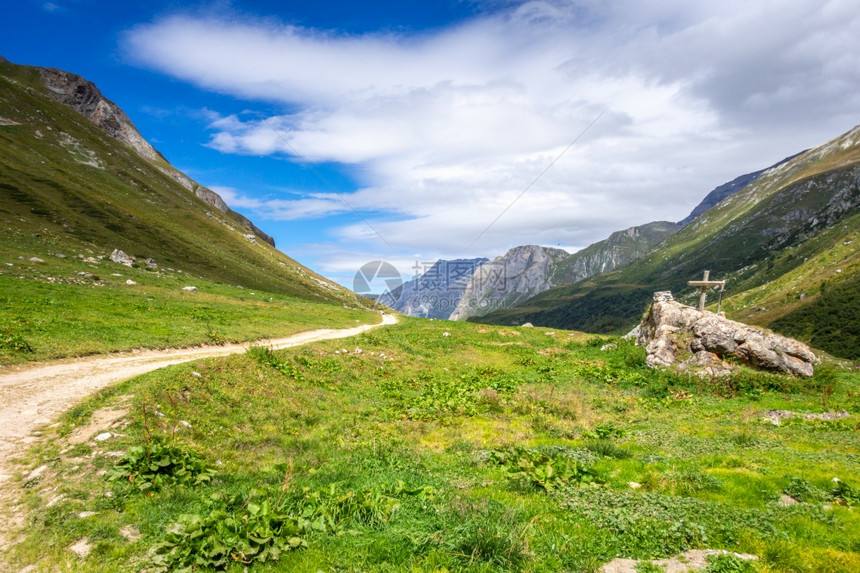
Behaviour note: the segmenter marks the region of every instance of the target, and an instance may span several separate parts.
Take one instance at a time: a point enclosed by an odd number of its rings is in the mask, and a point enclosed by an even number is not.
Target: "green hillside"
[[[860,225],[860,127],[841,137],[763,174],[752,184],[717,205],[670,238],[648,256],[624,268],[573,285],[554,288],[513,309],[493,313],[475,321],[502,324],[530,322],[539,325],[602,332],[621,332],[636,324],[655,290],[670,290],[686,302],[693,303],[697,294],[685,283],[700,277],[704,269],[711,270],[711,278],[728,280],[723,307],[731,318],[784,330],[789,320],[777,320],[803,309],[805,330],[788,329],[807,340],[831,320],[824,303],[817,303],[824,283],[835,289],[860,273],[860,254],[857,241]],[[817,338],[821,349],[854,359],[860,340],[855,338],[834,343],[830,338]],[[846,308],[858,304],[856,296],[844,298]],[[857,336],[845,329],[844,336]]]
[[[306,269],[267,243],[267,238],[241,215],[212,206],[221,199],[205,189],[209,203],[187,188],[192,182],[155,153],[148,159],[70,107],[55,101],[43,84],[41,69],[0,62],[0,301],[0,363],[144,346],[165,346],[290,333],[298,327],[284,323],[290,313],[276,317],[278,311],[299,303],[317,305],[291,317],[308,328],[316,324],[342,324],[370,316],[342,308],[363,306],[362,299]],[[108,256],[117,248],[136,258],[134,269],[110,261]],[[187,285],[197,286],[201,295],[195,301],[177,294]]]

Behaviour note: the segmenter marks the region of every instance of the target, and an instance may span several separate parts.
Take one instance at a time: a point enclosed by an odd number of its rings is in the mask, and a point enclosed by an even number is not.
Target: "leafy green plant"
[[[583,432],[583,436],[587,438],[601,440],[608,440],[612,438],[619,438],[624,437],[626,433],[624,429],[609,421],[598,423],[592,430],[587,430]]]
[[[0,350],[6,350],[12,352],[20,352],[33,353],[34,349],[26,339],[14,328],[10,326],[0,328]]]
[[[271,347],[256,345],[252,345],[246,352],[247,356],[261,364],[271,367],[282,374],[290,378],[301,381],[305,379],[303,372],[294,365],[277,357]]]
[[[636,573],[665,573],[665,569],[649,561],[643,561],[636,564]]]
[[[490,459],[496,464],[501,466],[510,474],[511,478],[541,489],[547,492],[551,492],[563,486],[595,482],[598,476],[592,468],[580,461],[561,454],[549,454],[536,450],[524,448],[515,448],[510,450],[493,451]]]
[[[469,417],[477,415],[481,406],[492,406],[493,401],[498,402],[500,396],[510,395],[522,382],[518,379],[486,369],[462,374],[454,379],[446,376],[431,377],[418,396],[413,399],[405,411],[408,417],[421,420],[440,419],[457,415]],[[488,395],[493,396],[493,400],[486,400]]]
[[[130,482],[138,491],[158,491],[164,486],[177,484],[195,487],[210,481],[215,474],[214,470],[208,467],[204,458],[193,449],[176,443],[176,419],[172,420],[170,443],[163,436],[153,436],[147,422],[145,403],[142,408],[143,424],[145,442],[143,446],[132,446],[115,464],[105,477],[110,481],[122,480]],[[173,405],[175,418],[176,404],[171,395],[167,397]]]
[[[707,563],[705,568],[703,569],[703,573],[755,573],[755,567],[752,560],[744,559],[732,554],[720,554],[716,555],[709,555],[706,559]]]
[[[338,532],[345,524],[350,523],[357,526],[378,527],[387,522],[400,507],[400,502],[397,498],[373,489],[362,491],[342,490],[338,483],[332,483],[327,488],[315,490],[305,487],[297,497],[286,504],[305,523],[315,530],[325,532]],[[405,491],[404,486],[398,493]]]
[[[846,505],[850,507],[860,504],[860,490],[841,480],[835,482],[833,489],[829,493],[828,498],[832,501]]]
[[[810,503],[819,502],[825,498],[825,492],[819,488],[812,485],[805,479],[794,476],[789,476],[789,484],[787,485],[782,492],[798,501]]]
[[[159,437],[142,446],[133,446],[125,453],[107,474],[107,480],[127,480],[139,491],[156,491],[167,485],[179,484],[193,487],[209,482],[216,473],[208,467],[204,459],[191,448],[166,443]]]
[[[304,531],[298,518],[274,507],[267,499],[258,504],[248,501],[241,507],[232,511],[215,504],[205,515],[185,514],[169,527],[163,540],[155,546],[153,563],[164,570],[179,571],[189,571],[205,568],[224,569],[236,563],[247,564],[279,560],[282,553],[306,547],[307,543],[302,536]]]

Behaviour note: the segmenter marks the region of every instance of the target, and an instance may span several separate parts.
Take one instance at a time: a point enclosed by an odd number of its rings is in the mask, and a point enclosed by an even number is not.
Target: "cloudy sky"
[[[680,220],[715,186],[837,136],[860,122],[860,11],[855,0],[653,0],[543,0],[537,1],[473,0],[332,2],[224,1],[194,3],[160,0],[142,3],[95,0],[19,0],[0,7],[0,55],[18,63],[57,67],[85,75],[126,111],[144,134],[174,165],[221,194],[228,203],[275,237],[280,249],[319,272],[347,285],[364,261],[390,260],[408,277],[416,263],[440,258],[495,256],[518,244],[540,244],[574,251],[623,228],[656,220]]]

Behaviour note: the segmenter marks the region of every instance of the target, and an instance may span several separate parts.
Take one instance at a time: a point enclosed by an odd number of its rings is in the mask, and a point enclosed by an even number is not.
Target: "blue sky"
[[[718,3],[689,0],[591,0],[387,2],[211,2],[67,0],[20,0],[0,6],[0,54],[13,62],[62,68],[85,76],[125,110],[141,131],[174,165],[213,190],[275,238],[281,250],[319,272],[349,286],[356,271],[367,260],[388,259],[409,276],[417,262],[459,257],[496,256],[519,244],[540,244],[574,251],[623,228],[656,220],[680,220],[716,185],[837,136],[860,122],[860,14],[854,0],[727,0]]]

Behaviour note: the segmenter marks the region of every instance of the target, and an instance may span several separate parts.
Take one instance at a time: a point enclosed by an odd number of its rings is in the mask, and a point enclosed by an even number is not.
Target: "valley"
[[[631,227],[576,253],[535,245],[515,247],[500,257],[441,261],[382,303],[396,308],[402,295],[418,318],[396,314],[326,279],[276,249],[271,237],[209,190],[170,165],[138,132],[126,115],[86,79],[57,70],[17,66],[0,59],[0,429],[0,506],[7,517],[0,547],[0,568],[13,571],[590,571],[657,571],[668,561],[708,572],[852,572],[860,569],[860,392],[856,358],[860,133],[857,127],[834,141],[728,184],[685,226],[666,221]],[[705,268],[729,286],[723,307],[729,317],[794,335],[815,347],[802,377],[764,372],[736,358],[709,356],[724,373],[647,367],[646,350],[621,334],[637,324],[657,290],[671,290],[689,304],[698,294],[685,284]],[[443,297],[420,300],[451,268],[459,269]],[[505,289],[493,288],[493,264],[504,268]],[[487,300],[488,314],[469,312],[468,300]],[[692,336],[679,334],[676,346],[690,353]],[[439,320],[459,308],[459,321]]]

